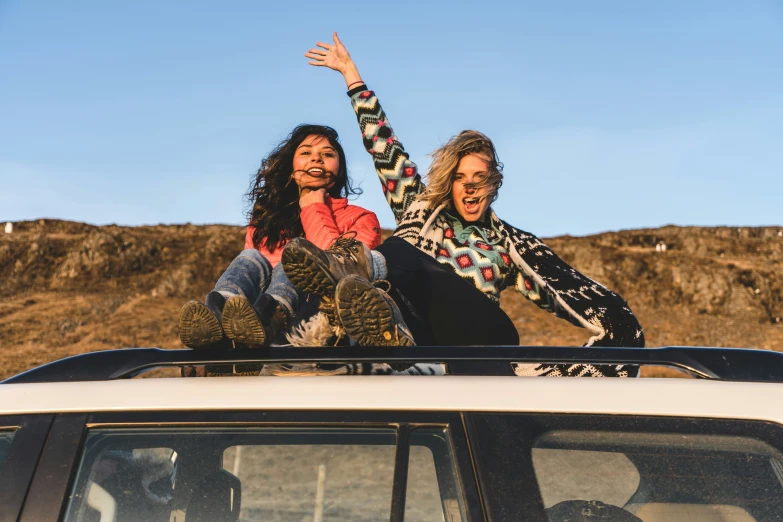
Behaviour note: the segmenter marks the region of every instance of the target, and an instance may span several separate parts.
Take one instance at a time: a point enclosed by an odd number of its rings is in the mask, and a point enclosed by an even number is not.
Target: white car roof
[[[127,379],[109,381],[19,384],[0,384],[0,415],[77,412],[225,410],[469,411],[613,414],[749,419],[783,423],[783,385],[772,383],[734,382],[691,379],[612,379],[476,376],[368,376],[289,377],[266,377],[178,378]]]

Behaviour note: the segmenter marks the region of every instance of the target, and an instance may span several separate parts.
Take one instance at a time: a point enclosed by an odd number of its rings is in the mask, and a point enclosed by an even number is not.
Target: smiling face
[[[463,219],[468,222],[474,222],[483,220],[490,205],[490,198],[486,197],[487,187],[476,188],[465,185],[483,182],[489,174],[489,156],[474,153],[461,157],[454,175],[451,189],[452,201],[454,207]]]
[[[334,184],[340,165],[340,161],[338,153],[326,137],[318,135],[308,135],[300,144],[295,151],[293,161],[293,178],[301,190],[305,189],[315,190],[323,188],[331,188]]]

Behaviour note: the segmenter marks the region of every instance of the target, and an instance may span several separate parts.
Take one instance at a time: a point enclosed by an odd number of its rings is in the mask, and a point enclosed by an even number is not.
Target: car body
[[[687,354],[696,364],[722,352],[724,361],[758,360],[763,382],[733,381],[729,371],[712,379],[595,379],[519,377],[482,368],[475,349],[422,351],[427,361],[475,369],[444,376],[381,375],[108,379],[121,366],[121,377],[156,365],[213,364],[312,360],[313,349],[293,351],[298,357],[288,360],[283,352],[208,358],[189,350],[146,352],[144,362],[115,359],[115,367],[97,368],[90,378],[77,379],[56,364],[0,386],[0,520],[47,521],[348,520],[493,520],[636,520],[783,521],[783,387],[768,370],[783,354],[722,350],[669,350],[669,354]],[[537,356],[526,358],[523,349],[486,351],[497,361],[558,360],[573,352],[537,348]],[[329,355],[329,360],[395,360],[388,350],[364,350]],[[88,368],[103,355],[91,353],[69,361],[70,368]],[[627,363],[643,351],[631,349],[613,360]],[[612,360],[604,350],[586,359]]]

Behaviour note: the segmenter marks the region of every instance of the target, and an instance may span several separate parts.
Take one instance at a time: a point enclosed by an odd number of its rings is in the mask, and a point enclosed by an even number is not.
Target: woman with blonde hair
[[[305,240],[293,240],[282,253],[284,271],[294,285],[334,299],[340,324],[360,344],[389,345],[500,345],[519,344],[519,336],[513,324],[499,306],[500,291],[511,285],[536,305],[591,332],[586,346],[644,346],[643,331],[624,299],[572,268],[535,236],[514,227],[497,217],[491,207],[503,182],[502,167],[490,138],[474,130],[463,131],[432,153],[432,164],[425,183],[392,129],[375,93],[366,87],[350,55],[335,33],[333,45],[320,42],[306,53],[311,65],[327,67],[342,73],[361,131],[365,147],[372,156],[378,176],[397,225],[394,235],[377,248],[386,261],[385,269],[375,271],[375,278],[388,282],[386,291],[364,275],[345,275],[345,258],[317,248]],[[533,375],[630,375],[637,370],[620,366],[580,367],[565,365],[534,365],[527,370]]]

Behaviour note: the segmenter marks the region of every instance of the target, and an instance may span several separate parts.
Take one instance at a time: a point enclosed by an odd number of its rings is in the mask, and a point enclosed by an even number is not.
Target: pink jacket
[[[346,198],[332,198],[327,195],[325,203],[315,203],[307,205],[301,209],[300,216],[306,238],[321,249],[326,249],[342,234],[349,232],[356,232],[355,238],[365,244],[371,249],[377,247],[381,241],[381,231],[378,219],[374,213],[356,205],[349,205]],[[271,251],[261,244],[258,249],[270,262],[273,267],[280,263],[282,252],[282,247]],[[248,225],[245,240],[245,249],[255,248],[253,242],[254,227]]]

